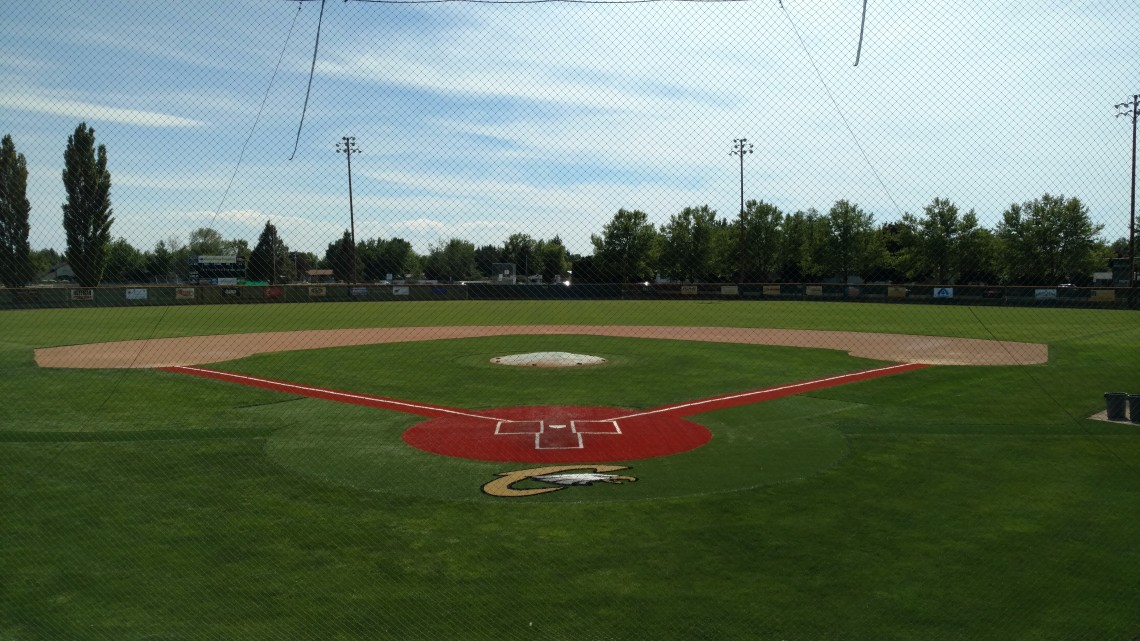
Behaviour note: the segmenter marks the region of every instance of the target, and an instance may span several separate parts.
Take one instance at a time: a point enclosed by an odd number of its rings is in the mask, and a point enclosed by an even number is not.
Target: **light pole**
[[[1129,249],[1128,258],[1129,288],[1135,288],[1135,216],[1136,194],[1136,151],[1137,129],[1137,118],[1140,113],[1140,94],[1132,95],[1132,103],[1127,102],[1114,105],[1118,111],[1116,117],[1132,117],[1132,142],[1130,202]]]
[[[734,146],[733,151],[729,154],[739,156],[740,162],[740,208],[739,243],[740,247],[739,252],[739,266],[738,283],[743,284],[745,265],[745,245],[744,222],[745,213],[744,202],[744,155],[753,153],[753,145],[747,142],[747,138],[733,139]]]
[[[336,149],[338,153],[345,153],[347,161],[350,215],[351,263],[351,283],[357,283],[357,276],[356,248],[353,203],[351,156],[355,153],[361,152],[356,146],[355,137],[345,136],[337,145]]]

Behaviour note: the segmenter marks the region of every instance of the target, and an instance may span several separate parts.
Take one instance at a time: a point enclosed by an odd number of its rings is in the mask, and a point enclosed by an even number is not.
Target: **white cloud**
[[[204,122],[171,114],[115,107],[65,99],[32,92],[0,92],[0,108],[5,108],[37,113],[71,117],[91,122],[98,121],[111,122],[148,127],[194,127],[205,126]]]

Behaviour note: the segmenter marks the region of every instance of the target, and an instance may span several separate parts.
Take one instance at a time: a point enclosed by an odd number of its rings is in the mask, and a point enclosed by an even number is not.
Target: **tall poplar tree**
[[[6,135],[0,144],[0,283],[8,287],[19,287],[27,284],[33,276],[29,237],[29,218],[31,207],[26,195],[27,176],[28,172],[24,155],[17,153],[11,135]]]
[[[64,156],[65,164],[62,176],[66,194],[66,203],[62,206],[67,244],[66,256],[80,286],[87,287],[97,286],[105,269],[110,247],[111,236],[110,231],[113,222],[110,196],[111,176],[107,169],[107,156],[105,145],[95,146],[95,131],[81,122],[69,139]]]

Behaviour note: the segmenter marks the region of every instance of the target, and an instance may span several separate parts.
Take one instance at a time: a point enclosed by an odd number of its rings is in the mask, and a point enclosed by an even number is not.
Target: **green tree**
[[[135,248],[124,238],[117,238],[109,246],[107,264],[103,274],[106,281],[117,283],[130,283],[145,282],[147,278],[147,263],[146,258],[140,251]]]
[[[658,234],[645,213],[637,210],[631,211],[620,209],[610,221],[604,226],[601,235],[591,235],[591,241],[594,247],[595,265],[602,277],[611,282],[630,282],[636,280],[647,280],[653,276],[658,252]]]
[[[156,244],[154,249],[146,254],[146,274],[155,282],[166,282],[173,270],[174,266],[174,256],[170,249],[165,241],[159,240]]]
[[[1008,282],[1023,284],[1055,284],[1059,282],[1086,281],[1099,266],[1098,237],[1104,226],[1093,224],[1086,208],[1078,199],[1044,194],[1041,198],[1010,206],[1004,213],[996,233],[1001,245],[1001,266]]]
[[[714,242],[717,234],[716,212],[707,206],[688,207],[672,217],[660,230],[661,250],[659,266],[662,273],[669,278],[686,281],[707,281],[716,271],[716,258]]]
[[[748,200],[741,220],[732,225],[736,232],[732,252],[735,265],[731,265],[731,271],[744,270],[740,275],[743,282],[755,282],[767,280],[778,268],[781,228],[785,216],[777,206],[762,201]]]
[[[482,276],[489,278],[492,276],[493,264],[498,263],[505,262],[502,257],[503,253],[502,248],[495,245],[485,245],[477,248],[475,252],[476,265],[479,272]]]
[[[222,234],[215,229],[208,227],[201,227],[190,232],[189,237],[189,246],[190,254],[195,256],[208,255],[229,255],[224,253],[224,247],[225,241]]]
[[[30,255],[30,261],[32,265],[33,274],[37,275],[42,274],[48,271],[53,267],[63,261],[63,255],[51,248],[45,248],[47,249],[33,250]]]
[[[329,244],[326,250],[323,261],[327,269],[331,269],[335,280],[343,282],[350,281],[354,272],[353,266],[354,254],[350,230],[346,229],[341,238],[334,242]]]
[[[0,143],[0,283],[9,287],[19,287],[27,284],[35,275],[28,238],[30,231],[29,219],[31,206],[26,194],[28,171],[24,155],[17,153],[14,143],[10,135],[6,135]]]
[[[111,239],[110,230],[113,222],[110,196],[111,176],[107,169],[107,156],[105,145],[95,146],[95,132],[84,123],[80,124],[69,138],[64,157],[65,165],[62,175],[67,201],[62,205],[67,246],[67,259],[80,286],[93,287],[98,285],[106,265]]]
[[[544,282],[554,282],[567,272],[570,268],[569,254],[559,237],[555,235],[553,239],[537,242],[535,249],[538,265],[538,271]]]
[[[778,271],[781,279],[787,282],[805,282],[819,279],[824,273],[828,250],[827,244],[828,236],[827,218],[813,208],[786,216],[783,222],[780,238],[779,250]]]
[[[833,205],[826,218],[827,240],[826,244],[828,260],[826,264],[830,275],[840,275],[843,283],[847,283],[851,275],[865,271],[873,263],[873,216],[847,200],[839,200]]]
[[[291,270],[291,264],[288,259],[288,248],[280,238],[275,226],[268,220],[259,237],[258,243],[251,252],[247,265],[247,276],[249,280],[275,283],[287,279]]]
[[[475,262],[475,248],[473,243],[459,239],[451,239],[446,243],[431,247],[429,253],[424,261],[424,272],[426,277],[430,279],[452,281],[469,279],[477,273]]]
[[[921,218],[906,213],[903,217],[903,223],[914,237],[915,242],[912,248],[911,267],[915,277],[921,279],[930,279],[936,284],[953,284],[960,279],[963,268],[968,266],[963,262],[963,247],[978,229],[976,214],[972,210],[962,215],[955,204],[946,199],[936,198],[924,208]]]
[[[516,233],[509,236],[502,250],[503,262],[515,264],[516,273],[528,278],[540,269],[541,265],[536,253],[537,241],[529,235],[521,233]]]

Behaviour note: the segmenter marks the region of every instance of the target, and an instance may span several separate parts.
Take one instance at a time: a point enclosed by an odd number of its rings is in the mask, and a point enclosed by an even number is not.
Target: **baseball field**
[[[122,639],[598,639],[908,640],[913,639],[1135,639],[1140,629],[1140,425],[1090,419],[1104,408],[1104,392],[1140,393],[1140,322],[1129,311],[792,302],[630,301],[454,301],[39,310],[0,312],[0,641]],[[508,355],[561,352],[605,358],[601,365],[515,368],[490,361]]]

